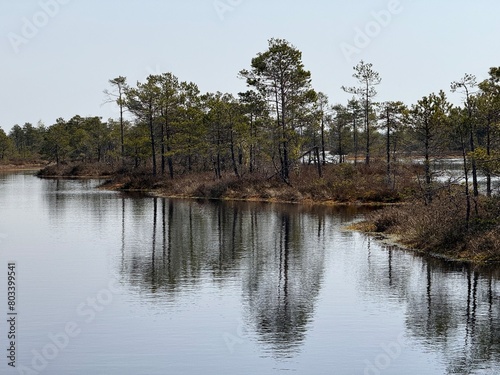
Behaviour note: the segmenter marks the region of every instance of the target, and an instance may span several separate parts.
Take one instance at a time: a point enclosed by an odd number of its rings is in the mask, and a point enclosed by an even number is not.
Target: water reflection
[[[237,230],[238,220],[238,208],[230,209],[223,204],[212,209],[192,202],[188,203],[175,202],[163,199],[154,198],[150,200],[127,200],[122,202],[122,249],[121,272],[131,285],[146,289],[155,295],[159,291],[174,291],[180,286],[195,285],[204,273],[210,273],[215,279],[233,270],[243,250],[242,232]]]
[[[122,277],[133,289],[149,298],[174,301],[180,292],[193,290],[207,278],[221,285],[240,280],[247,326],[250,331],[255,332],[265,352],[272,356],[290,358],[297,355],[313,320],[316,300],[323,285],[327,250],[332,251],[333,235],[349,240],[353,233],[338,231],[342,224],[353,219],[353,214],[345,211],[341,215],[325,208],[308,209],[292,206],[278,206],[254,204],[190,202],[153,198],[149,199],[122,199],[122,248],[120,264]],[[407,334],[430,350],[442,352],[447,361],[447,374],[465,374],[500,363],[500,298],[498,284],[499,272],[488,270],[475,271],[471,267],[447,263],[433,258],[426,259],[394,247],[382,247],[367,237],[365,244],[365,256],[356,260],[359,290],[363,292],[366,301],[395,306],[405,306]]]
[[[422,258],[393,247],[384,247],[377,260],[366,266],[361,282],[371,284],[370,291],[377,290],[377,295],[406,305],[406,333],[432,351],[441,352],[446,360],[446,374],[470,374],[490,368],[497,368],[500,358],[500,291],[498,282],[500,274],[499,269],[475,269],[469,265],[461,265],[432,258]]]
[[[179,201],[156,198],[122,200],[122,245],[120,265],[120,272],[125,281],[147,298],[174,300],[177,294],[194,288],[208,277],[219,285],[240,279],[247,322],[258,335],[261,342],[266,344],[271,354],[286,357],[292,355],[303,341],[314,310],[315,299],[320,289],[325,266],[325,250],[333,225],[339,226],[353,218],[354,211],[343,209],[341,215],[332,215],[332,209],[318,208],[306,210],[302,207],[259,204]]]
[[[165,309],[179,305],[197,306],[192,300],[203,294],[209,298],[236,293],[235,305],[219,307],[236,310],[242,307],[242,317],[250,338],[258,343],[262,356],[297,361],[306,358],[313,368],[311,357],[326,347],[316,369],[324,370],[323,364],[338,361],[343,369],[353,367],[359,359],[358,373],[363,373],[364,360],[377,358],[381,338],[369,336],[370,319],[379,319],[378,311],[388,312],[383,330],[392,319],[402,323],[408,349],[439,355],[440,360],[430,359],[441,374],[485,374],[500,373],[500,270],[474,268],[421,257],[395,247],[383,246],[375,239],[340,229],[362,212],[353,208],[345,209],[247,203],[195,202],[123,195],[96,190],[97,181],[43,181],[40,194],[53,232],[70,231],[72,239],[84,230],[103,239],[99,246],[110,246],[110,267],[118,273],[130,299],[146,305],[148,311],[156,309],[179,315],[186,323],[177,321],[162,332],[170,332],[175,324],[186,330],[201,316],[208,315],[212,318],[219,313],[182,316],[184,309]],[[317,327],[333,326],[341,346],[335,347],[335,337],[319,334]],[[210,337],[220,338],[225,328],[220,322],[204,334]],[[343,351],[343,346],[361,350],[365,340],[372,346],[362,354]],[[206,360],[213,352],[195,352]],[[156,327],[169,319],[159,319],[150,323]],[[78,254],[86,261],[86,245]],[[368,309],[369,314],[358,315],[356,309]],[[350,331],[338,329],[341,325],[354,328]],[[316,341],[307,347],[313,334]],[[127,305],[120,313],[128,315]],[[386,373],[399,373],[395,367]],[[207,320],[199,325],[213,323]]]
[[[271,345],[271,350],[278,355],[291,355],[299,344],[304,340],[308,322],[311,320],[314,308],[314,301],[319,291],[324,271],[324,260],[325,254],[321,219],[317,223],[319,241],[315,236],[315,225],[311,224],[310,231],[305,222],[307,218],[292,215],[288,212],[282,212],[271,222],[255,222],[252,241],[247,262],[247,272],[245,276],[244,289],[249,310],[253,323],[263,342]],[[263,225],[268,230],[261,230]]]
[[[73,221],[76,218],[81,217],[83,211],[87,214],[91,215],[91,220],[96,224],[94,228],[98,231],[105,226],[106,222],[111,225],[113,218],[108,215],[109,209],[116,204],[115,200],[116,196],[113,192],[97,189],[102,180],[74,180],[52,179],[43,179],[38,180],[41,185],[40,192],[48,210],[50,220],[53,228],[57,231],[62,223]]]

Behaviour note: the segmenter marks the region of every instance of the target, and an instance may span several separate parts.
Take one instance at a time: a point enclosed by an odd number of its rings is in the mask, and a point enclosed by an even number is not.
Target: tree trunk
[[[188,148],[188,171],[191,172],[192,170],[192,153],[190,145]],[[190,138],[189,140],[188,138],[188,144],[192,143],[191,142]]]
[[[160,127],[161,129],[160,135],[161,143],[161,174],[164,175],[165,173],[165,127],[162,123]]]
[[[122,90],[120,86],[119,89],[119,98],[120,102],[119,106],[120,112],[120,134],[121,152],[122,166],[126,165],[125,164],[125,155],[124,134],[124,130],[123,111],[122,94]]]
[[[478,187],[477,170],[476,161],[474,157],[472,157],[471,163],[473,178],[473,191],[474,197],[478,197],[479,194]],[[474,132],[473,126],[471,124],[470,135],[470,151],[473,153],[475,151]]]
[[[285,110],[285,94],[282,88],[281,97],[281,119],[282,125],[283,155],[282,176],[284,181],[287,182],[289,181],[289,161],[288,144],[286,131]]]
[[[167,143],[167,147],[166,148],[168,154],[169,152],[169,156],[167,157],[167,161],[169,172],[169,176],[172,180],[174,177],[173,159],[170,155],[171,150],[170,143]]]
[[[322,158],[322,164],[325,165],[326,165],[326,159],[325,140],[325,132],[324,119],[322,116],[321,123],[321,140]]]
[[[152,109],[151,105],[150,107],[149,123],[150,137],[151,144],[152,160],[152,175],[155,176],[157,175],[156,152],[155,139],[154,131],[154,127],[153,114],[151,113]]]
[[[321,178],[323,177],[322,170],[322,164],[320,160],[320,156],[319,147],[316,146],[314,150],[315,150],[315,156],[318,172],[319,177]]]
[[[465,185],[466,207],[466,227],[467,231],[469,229],[469,225],[471,213],[471,201],[470,196],[469,181],[469,177],[467,165],[467,155],[466,151],[465,142],[463,138],[463,136],[461,136],[463,163],[465,181]]]
[[[366,100],[365,104],[366,106],[365,111],[365,115],[366,135],[366,165],[370,165],[370,138],[369,117],[369,87],[367,82],[366,93]]]
[[[353,128],[353,133],[354,151],[354,163],[355,167],[357,165],[358,151],[358,146],[357,131],[357,127],[356,118],[354,115]]]
[[[425,184],[426,182],[425,191],[425,198],[426,204],[430,204],[432,202],[432,198],[431,183],[432,181],[430,165],[430,133],[429,124],[426,124],[425,131],[425,159],[424,163],[425,169]]]
[[[168,113],[167,116],[165,120],[166,143],[166,150],[168,154],[167,159],[168,166],[169,170],[169,175],[172,180],[174,178],[174,174],[173,161],[171,154],[171,133],[169,124],[168,119]],[[164,163],[164,160],[161,161]]]
[[[289,178],[289,164],[288,147],[288,143],[285,139],[283,142],[283,157],[282,176],[284,181],[287,182],[288,182]]]
[[[254,123],[253,114],[250,114],[250,138],[249,163],[249,172],[252,173],[254,172],[254,139],[253,135],[254,131]]]
[[[473,185],[474,207],[474,211],[476,216],[478,216],[478,204],[477,199],[479,195],[478,183],[477,174],[477,170],[476,161],[474,156],[472,156],[471,160],[471,164],[473,181]],[[471,152],[475,152],[474,135],[474,127],[471,123],[470,128],[470,146]]]
[[[393,191],[396,187],[397,168],[394,167],[397,165],[397,148],[398,140],[397,133],[393,135],[393,145],[392,154],[392,167],[393,165],[392,171],[393,175],[392,182],[392,187]]]
[[[488,160],[491,155],[491,121],[492,120],[488,119],[487,128],[487,142],[486,149],[488,158]],[[488,167],[486,172],[487,194],[488,198],[492,196],[492,179],[491,174]]]
[[[342,134],[342,127],[340,127],[338,133],[338,146],[339,160],[339,164],[343,163],[343,151]]]
[[[220,124],[220,120],[217,126],[217,147],[216,166],[216,175],[218,179],[221,179],[221,156],[220,149],[221,143]]]
[[[391,184],[391,158],[390,137],[390,129],[391,131],[390,122],[390,111],[388,107],[386,113],[387,119],[386,142],[386,146],[387,176],[387,182],[390,187]]]
[[[230,135],[230,148],[231,158],[233,166],[234,174],[235,172],[236,177],[240,177],[238,170],[235,154],[234,145],[234,141],[233,130],[231,130]]]

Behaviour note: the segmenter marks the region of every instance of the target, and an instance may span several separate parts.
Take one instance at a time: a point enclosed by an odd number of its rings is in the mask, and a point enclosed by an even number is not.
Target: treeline
[[[101,162],[112,163],[119,156],[119,152],[115,150],[118,127],[114,125],[112,119],[107,123],[102,122],[100,117],[90,117],[84,118],[77,115],[67,121],[61,118],[56,120],[55,124],[47,127],[42,123],[38,123],[36,127],[29,123],[25,123],[22,127],[17,124],[12,128],[8,135],[0,128],[0,159],[19,159],[32,162],[43,160],[59,163],[72,161],[87,162]]]
[[[450,85],[450,91],[463,96],[462,106],[453,106],[444,91],[432,93],[410,106],[398,101],[378,102],[376,87],[383,81],[371,64],[361,61],[354,69],[355,86],[342,86],[343,91],[353,94],[352,99],[343,104],[331,104],[326,95],[313,89],[310,72],[304,68],[300,51],[285,40],[271,38],[268,50],[253,57],[249,68],[239,72],[239,78],[246,80],[249,90],[236,95],[218,92],[202,94],[195,83],[182,81],[171,73],[150,76],[144,81],[131,85],[121,76],[111,80],[105,94],[106,101],[118,108],[119,116],[106,122],[100,118],[76,116],[68,120],[59,119],[52,126],[15,125],[8,135],[0,129],[0,159],[42,159],[59,164],[71,162],[106,163],[128,170],[147,168],[152,175],[165,175],[171,178],[191,172],[211,171],[217,179],[226,174],[238,176],[255,173],[278,177],[289,184],[292,172],[305,162],[323,165],[333,161],[341,163],[349,158],[356,163],[370,164],[373,158],[384,160],[387,168],[387,181],[390,185],[396,166],[404,156],[417,155],[424,157],[425,173],[423,180],[427,200],[431,202],[433,193],[432,160],[437,157],[451,154],[463,157],[465,176],[473,181],[470,195],[477,195],[477,173],[481,170],[488,178],[488,194],[491,194],[491,176],[499,171],[500,141],[500,68],[491,68],[488,80],[478,83],[473,75],[467,75]]]

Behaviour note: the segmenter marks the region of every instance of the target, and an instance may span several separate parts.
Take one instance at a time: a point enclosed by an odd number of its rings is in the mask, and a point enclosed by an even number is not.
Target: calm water
[[[17,275],[16,369],[8,368],[5,354],[0,360],[0,374],[98,375],[209,374],[372,374],[500,374],[500,288],[498,272],[473,270],[415,256],[411,253],[383,246],[373,239],[342,229],[362,213],[353,210],[262,204],[210,203],[157,199],[96,190],[97,181],[58,181],[37,179],[28,173],[0,174],[0,279],[1,349],[7,353],[7,262],[16,261]]]

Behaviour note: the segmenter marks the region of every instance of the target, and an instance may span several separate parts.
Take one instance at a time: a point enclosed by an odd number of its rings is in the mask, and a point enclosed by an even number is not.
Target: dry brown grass
[[[293,171],[288,184],[284,182],[277,176],[270,177],[262,174],[248,174],[239,178],[233,175],[226,175],[221,179],[215,179],[212,173],[199,173],[177,177],[173,180],[163,179],[161,184],[160,193],[164,195],[183,197],[190,197],[214,199],[229,199],[258,200],[288,202],[326,202],[349,203],[392,203],[401,201],[414,190],[418,188],[414,178],[410,175],[412,171],[402,171],[406,175],[398,177],[396,188],[392,185],[388,186],[384,168],[377,165],[367,167],[348,164],[330,165],[323,168],[323,177],[319,177],[316,167],[312,166],[301,166]]]
[[[269,179],[264,175],[256,174],[244,176],[240,178],[233,176],[225,176],[221,179],[215,179],[211,173],[198,174],[192,175],[188,175],[179,177],[172,180],[165,180],[159,192],[164,195],[183,197],[203,198],[210,199],[230,199],[253,200],[264,200],[288,202],[298,201],[303,198],[296,189],[274,178]]]
[[[39,170],[43,168],[47,163],[41,160],[34,158],[29,160],[21,159],[10,158],[10,159],[4,158],[6,159],[0,160],[0,171],[6,172],[26,170]]]
[[[196,173],[177,176],[173,179],[166,177],[151,178],[149,171],[117,174],[109,184],[114,188],[133,190],[146,190],[154,189],[163,196],[217,199],[252,200],[284,202],[318,202],[355,203],[390,203],[399,202],[403,200],[418,188],[414,178],[415,174],[410,170],[401,170],[395,185],[388,185],[385,173],[385,166],[376,164],[369,167],[362,165],[343,164],[339,165],[329,165],[323,168],[323,177],[319,177],[316,167],[312,166],[300,166],[292,171],[289,183],[285,183],[277,176],[270,176],[258,173],[248,174],[238,178],[232,174],[226,174],[220,179],[215,179],[213,173]]]
[[[430,205],[426,205],[421,201],[416,201],[397,207],[388,207],[370,214],[364,224],[365,228],[373,231],[397,235],[404,244],[425,252],[444,254],[452,258],[467,260],[479,263],[500,261],[500,198],[491,198],[481,197],[478,203],[478,215],[473,214],[468,226],[466,220],[466,201],[462,194],[451,192],[440,194]]]
[[[372,163],[371,166],[347,164],[328,165],[323,170],[323,178],[318,177],[317,169],[313,166],[303,167],[297,176],[292,177],[292,183],[300,193],[314,200],[331,200],[339,202],[386,203],[395,203],[400,202],[413,195],[418,188],[415,178],[415,173],[409,168],[400,167],[395,182],[388,183],[384,163]]]

